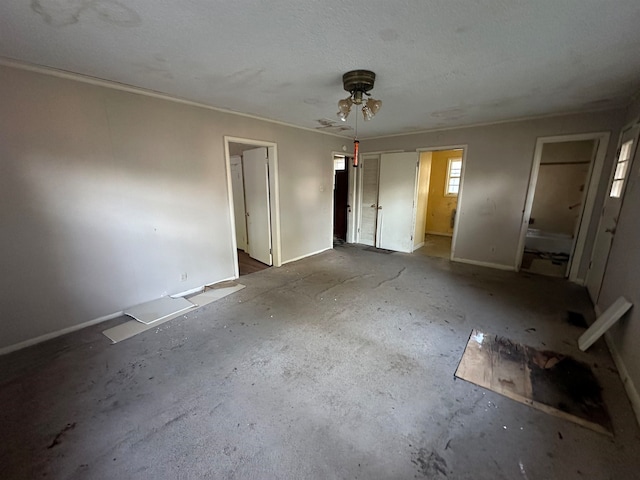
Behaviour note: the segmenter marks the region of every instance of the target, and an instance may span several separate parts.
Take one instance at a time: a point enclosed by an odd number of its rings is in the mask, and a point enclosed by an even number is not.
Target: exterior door
[[[634,153],[637,149],[638,134],[640,127],[636,126],[624,131],[621,138],[620,145],[610,181],[606,199],[604,203],[592,253],[591,261],[587,275],[586,285],[591,299],[595,305],[598,299],[612,243],[615,235],[618,218],[628,177],[631,170],[634,157]]]
[[[247,229],[248,252],[249,256],[267,265],[272,265],[271,242],[271,229],[269,187],[269,179],[267,149],[263,147],[243,151],[243,163]]]
[[[349,186],[348,171],[348,159],[343,158],[342,168],[337,168],[334,160],[334,238],[347,241],[347,217],[349,205],[348,204],[348,192]]]
[[[376,155],[372,156],[363,155],[361,159],[361,189],[362,195],[360,205],[360,220],[359,243],[371,246],[376,246],[378,195],[379,163],[380,158]]]
[[[378,226],[377,247],[385,249],[409,253],[413,252],[413,241],[417,179],[418,153],[403,153],[382,154],[380,158],[380,170],[378,212],[377,222]]]

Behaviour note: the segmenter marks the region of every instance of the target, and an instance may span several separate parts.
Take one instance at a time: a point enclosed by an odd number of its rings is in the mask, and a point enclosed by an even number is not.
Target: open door
[[[612,243],[614,239],[619,214],[621,209],[623,197],[628,177],[631,171],[635,153],[637,149],[637,143],[640,126],[635,126],[624,131],[621,138],[617,156],[601,216],[592,253],[591,261],[587,275],[586,284],[591,300],[596,304],[599,296]]]
[[[401,153],[382,154],[380,158],[380,168],[377,224],[378,230],[376,246],[385,249],[408,253],[413,252],[413,240],[416,205],[418,152],[409,152]]]
[[[349,173],[348,160],[345,155],[334,155],[334,221],[333,232],[334,242],[347,242],[348,215],[350,207],[348,202],[349,186]]]
[[[243,160],[247,229],[248,251],[249,256],[267,265],[272,265],[270,204],[269,191],[269,175],[267,149],[263,147],[243,151]]]

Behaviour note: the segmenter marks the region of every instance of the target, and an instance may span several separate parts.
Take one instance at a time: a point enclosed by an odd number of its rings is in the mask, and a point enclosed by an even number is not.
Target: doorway
[[[419,193],[416,223],[421,229],[416,228],[416,234],[421,240],[417,253],[428,256],[448,259],[452,259],[452,248],[455,231],[459,197],[462,183],[464,148],[446,148],[421,151],[420,156]]]
[[[609,137],[607,133],[590,134],[540,138],[537,142],[524,211],[516,269],[532,273],[565,278],[579,282],[578,277],[584,275],[581,266],[586,237],[592,213]]]
[[[347,240],[348,220],[348,214],[351,208],[349,204],[349,168],[348,164],[349,158],[343,154],[333,154],[334,181],[333,190],[333,246],[345,244]]]
[[[279,222],[277,179],[277,152],[276,145],[272,143],[231,137],[225,137],[225,151],[228,169],[228,183],[234,247],[236,254],[234,260],[236,271],[236,277],[281,264],[280,257]]]

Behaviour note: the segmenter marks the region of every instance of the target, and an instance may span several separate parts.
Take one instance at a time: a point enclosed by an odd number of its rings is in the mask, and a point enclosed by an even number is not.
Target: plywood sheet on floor
[[[455,376],[555,416],[566,419],[601,433],[612,435],[611,421],[601,396],[601,389],[592,371],[589,366],[570,357],[549,351],[540,351],[499,336],[485,334],[473,329]]]
[[[166,317],[152,324],[146,324],[133,320],[129,321],[101,332],[111,340],[114,344],[156,327],[180,316],[186,312],[182,311]],[[225,297],[244,288],[244,285],[231,282],[225,282],[225,286],[219,286],[220,284],[213,287],[208,287],[204,292],[190,298],[193,307],[200,307]]]

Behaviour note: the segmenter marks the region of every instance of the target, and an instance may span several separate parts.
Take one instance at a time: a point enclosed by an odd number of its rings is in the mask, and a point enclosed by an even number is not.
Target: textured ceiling
[[[355,68],[371,69],[379,75],[372,95],[384,103],[376,118],[366,123],[359,120],[360,136],[365,137],[624,105],[640,87],[640,2],[636,0],[429,0],[361,0],[247,0],[225,1],[201,0],[2,0],[0,7],[0,56],[123,83],[218,107],[311,128],[319,126],[318,119],[336,120],[337,100],[346,96],[341,83],[341,74]],[[347,124],[354,125],[353,112]]]

